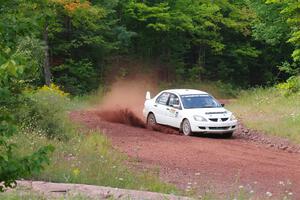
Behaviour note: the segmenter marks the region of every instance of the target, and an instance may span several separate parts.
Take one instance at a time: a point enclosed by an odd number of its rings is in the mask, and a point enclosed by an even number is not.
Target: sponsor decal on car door
[[[174,94],[170,94],[170,97],[168,102],[167,115],[167,124],[174,127],[178,127],[179,129],[180,123],[180,119],[181,105],[178,96],[177,96]]]
[[[168,113],[167,107],[168,109],[167,103],[169,99],[170,93],[164,92],[156,99],[154,106],[154,112],[156,119],[157,123],[162,124],[168,124],[168,116],[167,111]]]

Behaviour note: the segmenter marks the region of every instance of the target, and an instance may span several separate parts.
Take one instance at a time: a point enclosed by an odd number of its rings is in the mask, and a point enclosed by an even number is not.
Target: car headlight
[[[230,117],[230,119],[231,121],[236,120],[236,117],[232,114]]]
[[[203,117],[199,115],[195,115],[194,117],[193,115],[194,120],[199,121],[205,122],[208,120]]]

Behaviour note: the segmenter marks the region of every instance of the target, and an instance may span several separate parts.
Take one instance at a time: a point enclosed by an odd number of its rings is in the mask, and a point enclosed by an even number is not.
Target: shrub
[[[282,91],[283,91],[284,95],[288,96],[292,94],[297,93],[300,91],[300,76],[293,76],[289,78],[286,82],[282,83],[276,85],[276,88]]]
[[[67,113],[65,112],[70,104],[70,99],[68,98],[68,94],[59,89],[59,87],[53,84],[49,86],[44,86],[35,91],[27,91],[25,95],[26,95],[26,102],[21,108],[19,112],[19,120],[22,124],[22,128],[27,131],[33,131],[38,132],[45,135],[49,138],[56,138],[61,140],[68,139],[68,135],[74,130],[71,128],[70,123],[67,117]]]

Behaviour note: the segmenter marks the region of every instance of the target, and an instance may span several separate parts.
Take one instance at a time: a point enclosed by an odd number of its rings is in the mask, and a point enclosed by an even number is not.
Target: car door
[[[168,108],[167,104],[169,99],[170,93],[166,92],[163,92],[163,93],[159,95],[155,101],[154,105],[153,106],[153,112],[155,116],[156,120],[157,123],[162,124],[167,124],[167,108]]]
[[[181,121],[180,117],[180,113],[182,109],[182,106],[180,102],[179,98],[176,94],[172,94],[171,92],[168,103],[167,104],[168,108],[167,109],[167,124],[171,126],[179,128],[180,126]]]

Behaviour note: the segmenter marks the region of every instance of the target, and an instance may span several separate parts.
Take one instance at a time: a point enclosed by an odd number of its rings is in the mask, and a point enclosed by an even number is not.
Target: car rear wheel
[[[153,130],[154,126],[158,123],[156,123],[156,119],[153,113],[150,113],[147,118],[147,128]]]
[[[188,136],[192,135],[192,133],[190,123],[188,119],[184,119],[184,121],[182,123],[182,131],[184,135]]]

